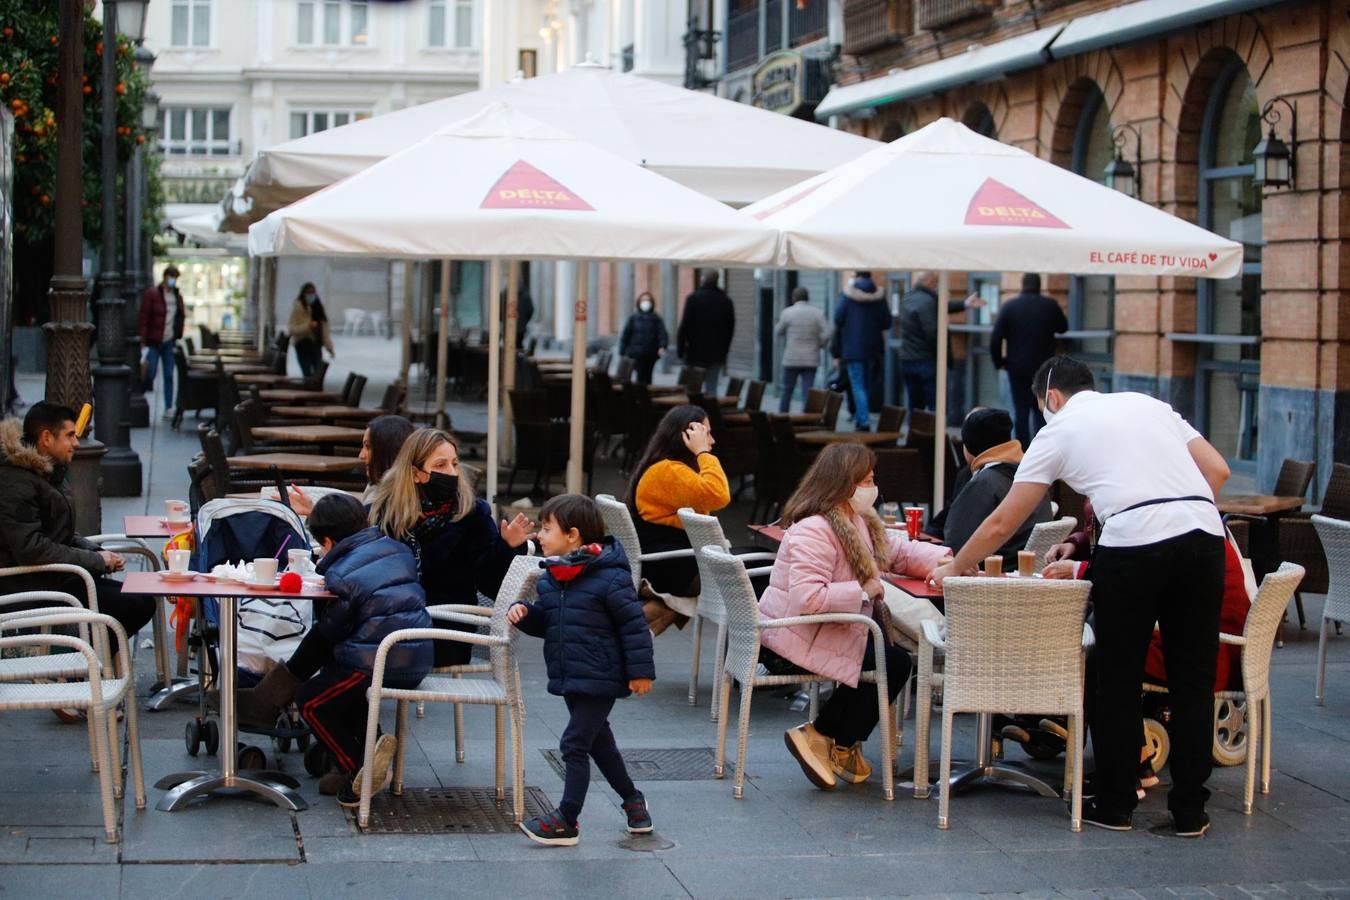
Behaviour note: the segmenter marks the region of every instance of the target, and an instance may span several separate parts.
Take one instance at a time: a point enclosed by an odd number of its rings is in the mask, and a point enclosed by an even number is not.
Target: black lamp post
[[[1255,169],[1253,183],[1260,188],[1270,187],[1275,188],[1294,186],[1296,173],[1297,125],[1297,105],[1282,97],[1276,97],[1266,103],[1261,112],[1261,119],[1270,126],[1268,133],[1253,150],[1253,158]],[[1290,141],[1287,146],[1276,134],[1274,126],[1281,121],[1282,115],[1276,104],[1282,104],[1288,109],[1290,117]]]
[[[1112,138],[1115,148],[1113,158],[1106,166],[1103,174],[1105,186],[1121,192],[1136,199],[1140,196],[1142,173],[1142,138],[1140,132],[1130,124],[1121,124],[1113,129]],[[1121,155],[1131,134],[1134,136],[1135,148],[1133,164]]]
[[[141,461],[130,445],[129,390],[131,371],[126,359],[124,301],[120,293],[121,279],[117,270],[117,222],[116,63],[119,11],[124,16],[130,36],[137,41],[142,40],[146,0],[103,0],[102,107],[101,114],[102,241],[95,318],[99,364],[94,368],[95,434],[109,449],[101,462],[103,496],[139,496],[143,487]]]
[[[126,236],[124,243],[124,336],[126,344],[126,359],[130,372],[128,396],[130,425],[134,428],[148,427],[150,412],[139,377],[140,345],[137,329],[140,298],[150,276],[146,237],[142,222],[146,188],[145,171],[145,149],[138,144],[127,164],[124,178]],[[148,138],[157,126],[158,95],[148,90],[144,96],[139,131]],[[148,75],[156,56],[142,45],[136,48],[134,58],[137,70]]]

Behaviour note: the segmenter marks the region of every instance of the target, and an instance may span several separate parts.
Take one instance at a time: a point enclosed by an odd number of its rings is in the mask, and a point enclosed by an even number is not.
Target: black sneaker
[[[1127,832],[1132,830],[1132,815],[1128,813],[1117,813],[1108,811],[1100,807],[1095,800],[1090,800],[1083,803],[1081,818],[1083,823],[1109,830],[1121,832]]]
[[[1173,816],[1177,837],[1200,838],[1209,830],[1211,822],[1207,813],[1201,810],[1198,814],[1184,815],[1174,812]]]
[[[579,842],[579,826],[568,824],[559,811],[555,810],[549,813],[520,824],[521,830],[532,840],[541,844],[555,846],[573,846]]]
[[[1100,781],[1095,771],[1084,774],[1082,786],[1082,797],[1085,802],[1094,798],[1100,793]],[[1146,798],[1146,793],[1142,785],[1137,782],[1135,791],[1137,800],[1141,801]],[[1158,783],[1155,777],[1154,784]]]
[[[359,791],[353,789],[353,780],[349,777],[344,777],[341,787],[337,791],[336,798],[338,803],[341,807],[354,809],[359,807],[360,799]]]
[[[624,802],[622,808],[627,817],[626,831],[630,834],[649,834],[654,830],[648,807],[643,794],[639,793],[632,798]]]

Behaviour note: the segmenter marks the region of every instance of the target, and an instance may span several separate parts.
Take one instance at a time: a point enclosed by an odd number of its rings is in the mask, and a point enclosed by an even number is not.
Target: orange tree
[[[47,312],[46,292],[52,272],[57,143],[58,4],[49,0],[0,0],[0,101],[15,116],[14,172],[14,324],[34,324],[45,320]],[[81,86],[83,98],[83,172],[81,201],[84,239],[97,247],[100,235],[102,182],[100,175],[102,72],[103,41],[101,21],[85,12]],[[149,81],[133,64],[134,45],[121,34],[115,47],[118,175],[119,185],[127,162],[137,145],[152,151],[151,137],[140,128],[140,112]],[[144,228],[156,231],[162,199],[157,176],[158,157],[146,152],[151,196],[145,206]]]

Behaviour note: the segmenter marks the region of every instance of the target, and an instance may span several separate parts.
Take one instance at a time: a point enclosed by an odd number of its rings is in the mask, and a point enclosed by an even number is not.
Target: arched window
[[[1201,279],[1198,286],[1197,327],[1196,424],[1231,462],[1254,466],[1257,441],[1260,360],[1262,220],[1262,192],[1253,183],[1254,169],[1252,151],[1261,138],[1259,105],[1255,88],[1242,62],[1234,59],[1217,77],[1206,106],[1201,135],[1200,160],[1199,224],[1244,245],[1242,274],[1223,281]]]
[[[1074,136],[1070,166],[1071,170],[1094,181],[1102,181],[1106,167],[1113,157],[1114,146],[1109,111],[1101,90],[1092,84],[1084,100]],[[1115,279],[1111,276],[1074,276],[1070,281],[1068,318],[1071,330],[1109,332],[1114,330],[1114,299]],[[1112,368],[1112,337],[1105,336],[1079,341],[1073,348],[1074,354],[1093,367],[1101,390],[1110,390]]]

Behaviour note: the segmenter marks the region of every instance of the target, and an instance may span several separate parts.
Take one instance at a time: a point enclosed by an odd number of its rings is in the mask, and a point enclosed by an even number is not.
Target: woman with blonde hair
[[[780,523],[786,530],[767,587],[758,604],[761,617],[770,620],[825,613],[860,613],[878,619],[885,633],[891,632],[882,573],[922,576],[950,552],[939,546],[906,539],[901,531],[888,532],[874,508],[878,494],[873,475],[876,455],[866,446],[840,443],[825,447],[786,504]],[[814,721],[786,731],[784,741],[810,781],[822,789],[832,790],[840,778],[853,784],[865,781],[872,771],[860,748],[879,722],[876,685],[859,683],[860,672],[876,668],[874,644],[868,628],[859,624],[827,623],[764,629],[760,659],[772,673],[807,670],[835,680],[839,684]],[[909,654],[899,646],[887,645],[885,661],[890,699],[893,703],[910,672]]]
[[[446,431],[428,428],[412,432],[375,489],[371,501],[371,521],[387,535],[408,544],[417,560],[419,576],[430,606],[442,604],[476,604],[478,592],[494,598],[514,557],[524,552],[531,525],[522,513],[509,522],[495,523],[488,503],[476,498],[467,478],[461,476],[457,441]],[[472,645],[436,641],[434,664],[438,667],[468,663]]]

